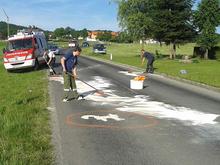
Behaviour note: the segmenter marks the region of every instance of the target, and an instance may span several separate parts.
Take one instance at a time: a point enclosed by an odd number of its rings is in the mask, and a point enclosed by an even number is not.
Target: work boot
[[[79,94],[74,100],[83,100],[84,98],[84,96]]]
[[[66,98],[61,101],[65,102],[69,102],[69,99]]]

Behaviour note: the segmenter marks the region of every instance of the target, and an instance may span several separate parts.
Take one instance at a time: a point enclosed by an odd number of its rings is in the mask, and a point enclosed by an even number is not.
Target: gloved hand
[[[73,75],[73,76],[75,80],[79,77],[77,75]]]

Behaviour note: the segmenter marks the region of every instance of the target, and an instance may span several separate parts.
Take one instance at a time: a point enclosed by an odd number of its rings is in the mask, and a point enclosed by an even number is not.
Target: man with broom
[[[48,55],[49,59],[47,63],[48,67],[49,65],[50,71],[50,75],[52,75],[56,74],[53,68],[54,68],[56,59],[55,55],[53,51],[49,50]]]
[[[77,100],[83,98],[82,96],[78,94],[76,86],[76,82],[75,81],[77,77],[77,74],[76,67],[78,63],[77,62],[78,55],[79,57],[81,53],[81,48],[79,47],[74,47],[74,48],[68,51],[67,52],[61,59],[61,64],[63,69],[64,87],[64,91],[63,102],[67,102],[71,100]]]
[[[55,75],[56,75],[56,73],[53,67],[54,67],[55,63],[55,59],[56,61],[55,56],[55,55],[52,51],[46,50],[45,51],[43,55],[43,57],[46,63],[49,68],[50,76]]]

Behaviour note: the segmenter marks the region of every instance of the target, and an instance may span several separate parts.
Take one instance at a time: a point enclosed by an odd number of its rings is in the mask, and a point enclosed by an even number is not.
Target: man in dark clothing
[[[63,102],[66,102],[73,99],[77,99],[82,96],[80,96],[77,91],[75,79],[77,78],[77,69],[76,71],[77,61],[79,59],[77,59],[81,52],[81,48],[79,47],[74,47],[74,48],[67,52],[61,59],[61,64],[63,69],[64,85],[64,93]]]
[[[145,58],[148,60],[146,69],[146,73],[153,73],[154,69],[153,66],[154,60],[154,56],[150,53],[146,51],[143,49],[141,51],[142,65],[143,65]]]

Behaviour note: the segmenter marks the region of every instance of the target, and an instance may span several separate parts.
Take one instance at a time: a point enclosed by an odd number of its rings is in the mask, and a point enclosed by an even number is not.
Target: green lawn
[[[2,55],[2,51],[0,54],[0,124],[0,164],[12,165],[17,164],[37,164],[35,165],[44,164],[51,164],[53,161],[53,157],[51,141],[51,129],[49,125],[49,113],[47,109],[49,99],[48,98],[48,89],[47,91],[48,83],[47,76],[45,70],[37,71],[26,72],[16,73],[7,73],[4,68],[3,64]],[[0,42],[0,50],[4,47],[4,43]]]
[[[158,45],[153,44],[149,44],[144,47],[148,52],[155,53],[157,49],[158,53],[165,58],[158,59],[155,61],[154,66],[156,68],[156,72],[160,73],[164,73],[171,76],[184,78],[185,79],[191,80],[202,83],[212,86],[220,88],[220,61],[216,60],[204,60],[196,59],[199,63],[184,64],[176,60],[170,60],[167,58],[169,54],[169,47],[164,45],[161,47]],[[114,55],[113,56],[113,61],[139,67],[144,69],[145,66],[141,66],[140,54],[140,50],[142,47],[140,44],[118,44],[112,43],[114,44],[107,45],[107,55],[99,55],[92,53],[92,47],[86,48],[83,49],[83,54],[89,56],[97,57],[103,59],[110,60],[110,54]],[[181,58],[181,55],[185,55],[192,56],[193,52],[193,48],[195,44],[191,43],[192,44],[188,44],[178,47],[177,48],[177,58]],[[180,70],[186,70],[188,74],[180,74]]]
[[[203,60],[199,60],[199,63],[185,64],[181,63],[177,60],[173,61],[169,60],[159,60],[155,62],[155,67],[159,69],[155,70],[161,73],[164,73],[171,76],[178,77],[194,81],[209,85],[211,86],[220,88],[220,61],[209,60],[207,61]],[[187,72],[187,74],[180,74],[180,70],[186,70]]]
[[[56,44],[57,45],[59,45],[59,47],[64,48],[68,47],[68,42],[63,42],[54,40],[49,42]]]

